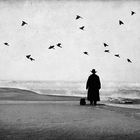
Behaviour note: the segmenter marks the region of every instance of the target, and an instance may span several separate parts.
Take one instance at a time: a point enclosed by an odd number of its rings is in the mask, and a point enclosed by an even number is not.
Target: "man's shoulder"
[[[96,74],[93,76],[99,79],[99,76]]]
[[[99,78],[99,76],[95,74],[92,74],[88,77],[90,78],[94,77],[92,78],[97,77]]]

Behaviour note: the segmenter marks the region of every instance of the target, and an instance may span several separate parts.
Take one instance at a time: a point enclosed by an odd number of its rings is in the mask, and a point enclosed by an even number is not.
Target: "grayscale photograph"
[[[0,0],[0,140],[140,140],[140,0]]]

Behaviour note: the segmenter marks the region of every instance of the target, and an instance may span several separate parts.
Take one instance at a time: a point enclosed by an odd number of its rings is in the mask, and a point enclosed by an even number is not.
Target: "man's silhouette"
[[[88,77],[88,78],[86,86],[86,88],[88,91],[87,96],[87,100],[89,100],[91,105],[93,104],[93,100],[94,101],[94,105],[96,105],[97,101],[100,101],[99,90],[101,87],[100,79],[98,75],[95,74],[96,72],[94,68],[91,72],[93,73]]]

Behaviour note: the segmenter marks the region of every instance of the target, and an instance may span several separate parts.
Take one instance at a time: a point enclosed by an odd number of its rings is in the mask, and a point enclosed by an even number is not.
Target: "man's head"
[[[91,71],[94,75],[97,71],[95,69],[92,69]]]

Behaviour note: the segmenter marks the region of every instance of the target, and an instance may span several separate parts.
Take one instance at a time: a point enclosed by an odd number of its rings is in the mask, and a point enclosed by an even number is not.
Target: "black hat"
[[[94,69],[91,69],[93,70],[90,72],[95,73],[98,72]]]

